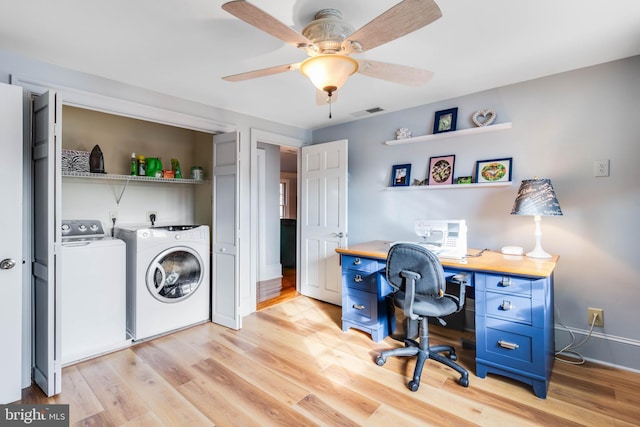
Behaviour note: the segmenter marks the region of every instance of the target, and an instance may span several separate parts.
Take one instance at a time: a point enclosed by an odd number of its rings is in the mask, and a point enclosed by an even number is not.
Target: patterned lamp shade
[[[527,180],[523,180],[520,187],[512,209],[511,214],[520,215],[559,216],[563,214],[552,185],[550,179],[531,179]]]

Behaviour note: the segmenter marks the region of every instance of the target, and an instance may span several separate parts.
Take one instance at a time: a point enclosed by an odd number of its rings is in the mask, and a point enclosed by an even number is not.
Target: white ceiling
[[[640,0],[436,0],[444,16],[418,31],[364,53],[358,57],[428,69],[434,72],[433,80],[418,89],[355,74],[339,92],[338,102],[333,105],[333,119],[328,119],[328,106],[316,106],[314,86],[297,71],[236,83],[222,81],[223,76],[300,61],[306,58],[305,53],[246,24],[221,9],[223,0],[0,0],[0,48],[73,69],[205,104],[307,129],[314,129],[357,119],[353,114],[376,107],[394,111],[582,67],[640,54]],[[276,0],[250,0],[253,4],[299,32],[320,8],[335,8],[341,11],[345,20],[357,29],[400,0]]]

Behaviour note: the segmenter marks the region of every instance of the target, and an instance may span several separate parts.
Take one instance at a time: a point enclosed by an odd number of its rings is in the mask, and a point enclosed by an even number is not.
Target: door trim
[[[11,84],[20,86],[34,94],[40,95],[47,91],[56,91],[61,100],[62,104],[75,107],[91,109],[111,114],[174,126],[214,134],[235,131],[235,126],[213,120],[143,104],[136,102],[80,90],[49,82],[12,75]]]

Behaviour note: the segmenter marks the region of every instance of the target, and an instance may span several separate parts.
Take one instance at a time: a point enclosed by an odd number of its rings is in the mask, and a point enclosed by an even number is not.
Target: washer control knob
[[[82,224],[78,227],[79,231],[85,232],[84,231],[88,230],[87,229],[86,225]]]

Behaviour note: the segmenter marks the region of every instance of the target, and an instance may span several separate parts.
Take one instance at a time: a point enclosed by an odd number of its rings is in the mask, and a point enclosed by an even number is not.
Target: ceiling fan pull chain
[[[327,90],[328,94],[329,112],[329,119],[333,118],[332,117],[332,107],[331,109],[332,103],[332,95],[333,91],[331,90]]]

